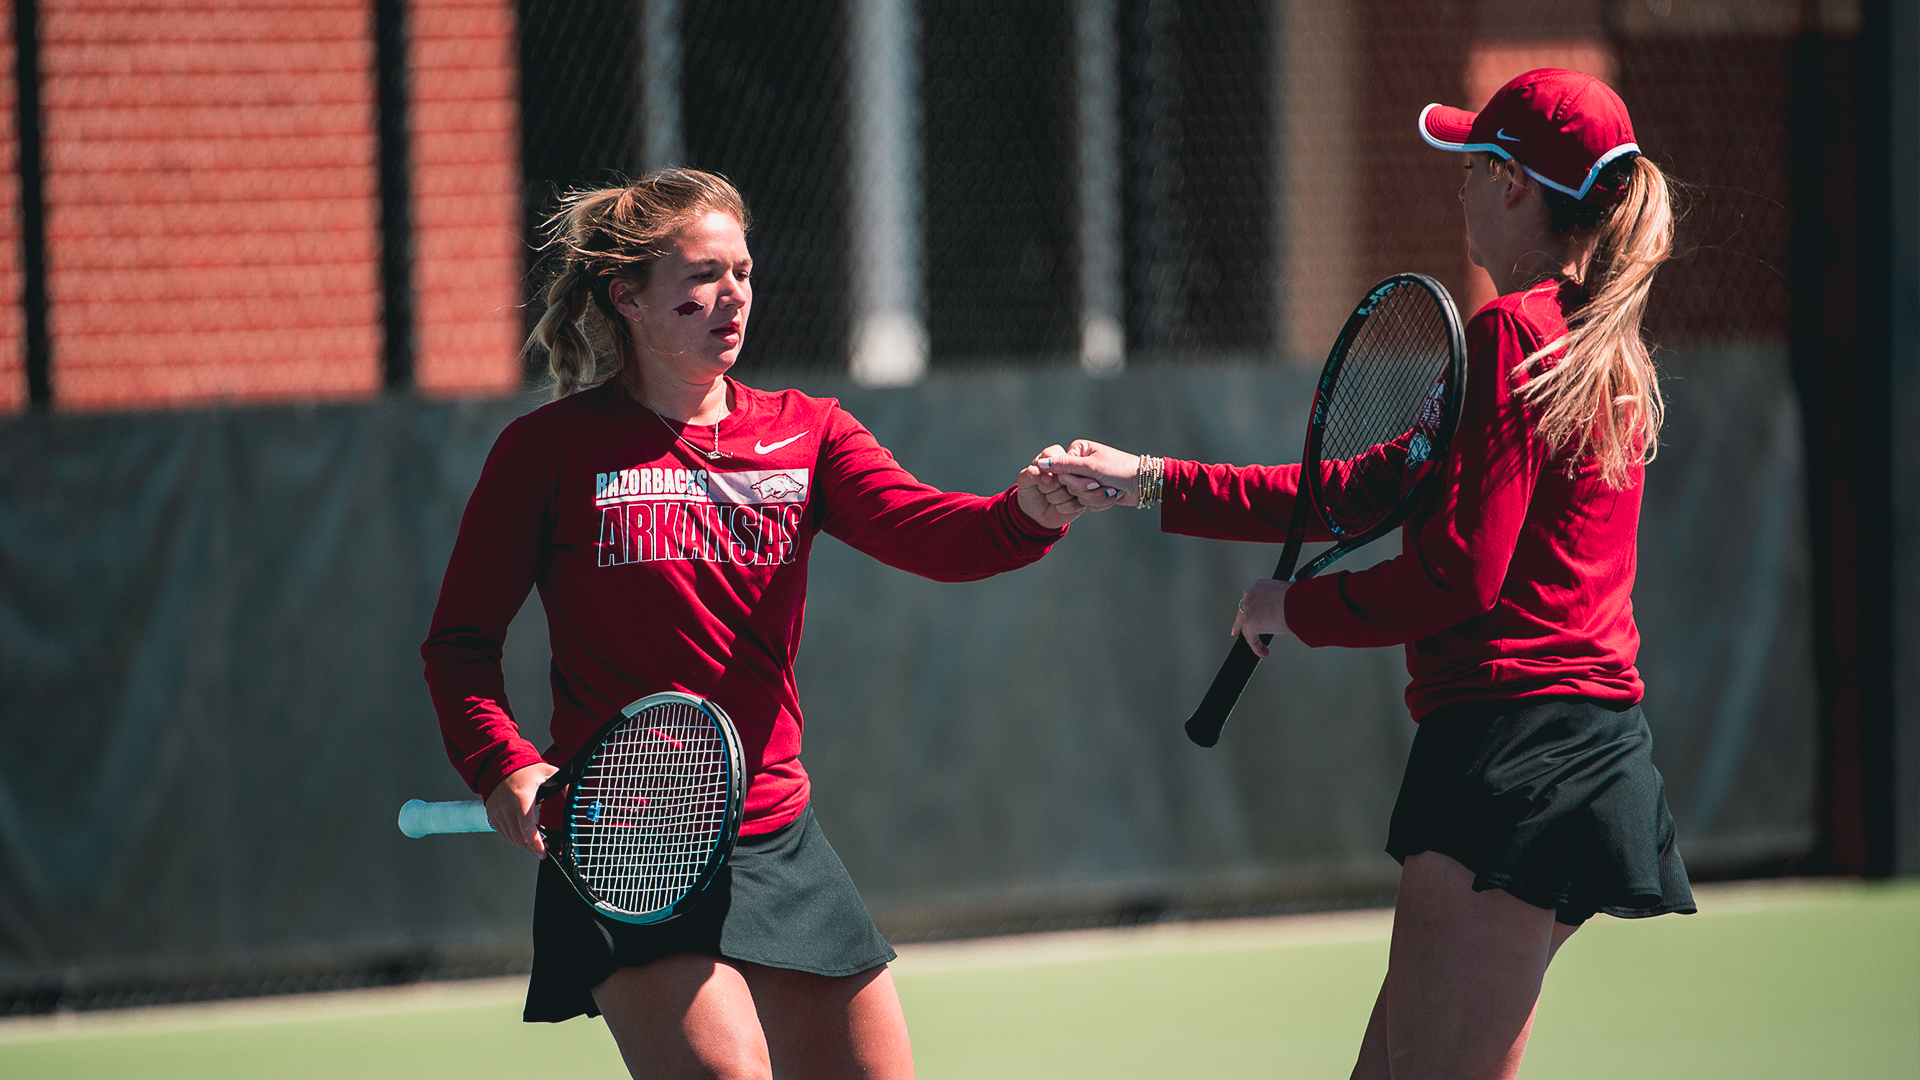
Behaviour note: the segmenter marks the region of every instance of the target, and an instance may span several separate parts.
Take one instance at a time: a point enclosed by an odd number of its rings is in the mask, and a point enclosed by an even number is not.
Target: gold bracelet
[[[1141,455],[1136,473],[1137,507],[1141,509],[1150,509],[1160,501],[1163,484],[1163,460],[1149,455]]]

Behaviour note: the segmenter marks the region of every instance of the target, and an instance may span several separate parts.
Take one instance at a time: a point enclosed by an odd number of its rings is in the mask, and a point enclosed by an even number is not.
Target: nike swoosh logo
[[[1522,141],[1517,138],[1509,136],[1505,134],[1504,128],[1500,128],[1496,133],[1496,138],[1506,141],[1511,141],[1515,142]]]
[[[756,440],[754,450],[755,454],[766,454],[790,444],[807,434],[806,430],[794,436],[771,444],[762,444]]]

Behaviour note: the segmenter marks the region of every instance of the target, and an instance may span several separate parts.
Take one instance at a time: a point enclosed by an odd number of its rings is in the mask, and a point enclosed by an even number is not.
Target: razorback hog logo
[[[805,491],[805,485],[785,473],[772,476],[752,485],[752,489],[765,500],[774,501],[790,498]]]

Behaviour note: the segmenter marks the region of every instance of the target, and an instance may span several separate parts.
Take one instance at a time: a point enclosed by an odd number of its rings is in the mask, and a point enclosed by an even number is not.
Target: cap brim
[[[1423,139],[1430,145],[1443,150],[1458,152],[1467,150],[1469,135],[1478,113],[1434,103],[1425,107],[1420,115],[1418,126]]]

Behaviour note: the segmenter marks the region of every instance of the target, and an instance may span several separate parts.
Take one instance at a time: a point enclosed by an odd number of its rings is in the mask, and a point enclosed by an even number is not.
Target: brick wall
[[[41,0],[40,14],[51,378],[56,409],[84,411],[365,398],[380,392],[382,347],[377,106],[372,12],[368,0]],[[518,386],[520,245],[514,15],[507,0],[414,0],[410,5],[418,385],[431,394],[508,392]],[[18,409],[24,392],[17,304],[0,309],[12,346],[0,356],[0,408]],[[17,174],[8,169],[5,281],[8,296],[18,297]],[[5,153],[13,157],[13,82],[5,81]]]
[[[265,0],[179,0],[163,5],[127,0],[43,0],[40,13],[49,305],[54,400],[61,409],[84,410],[363,396],[378,388],[380,352],[376,152],[370,16],[364,0],[311,0],[294,6]]]
[[[409,7],[415,263],[416,381],[422,392],[435,395],[511,392],[520,385],[521,300],[524,261],[521,228],[516,27],[513,7],[502,0],[413,0]]]

